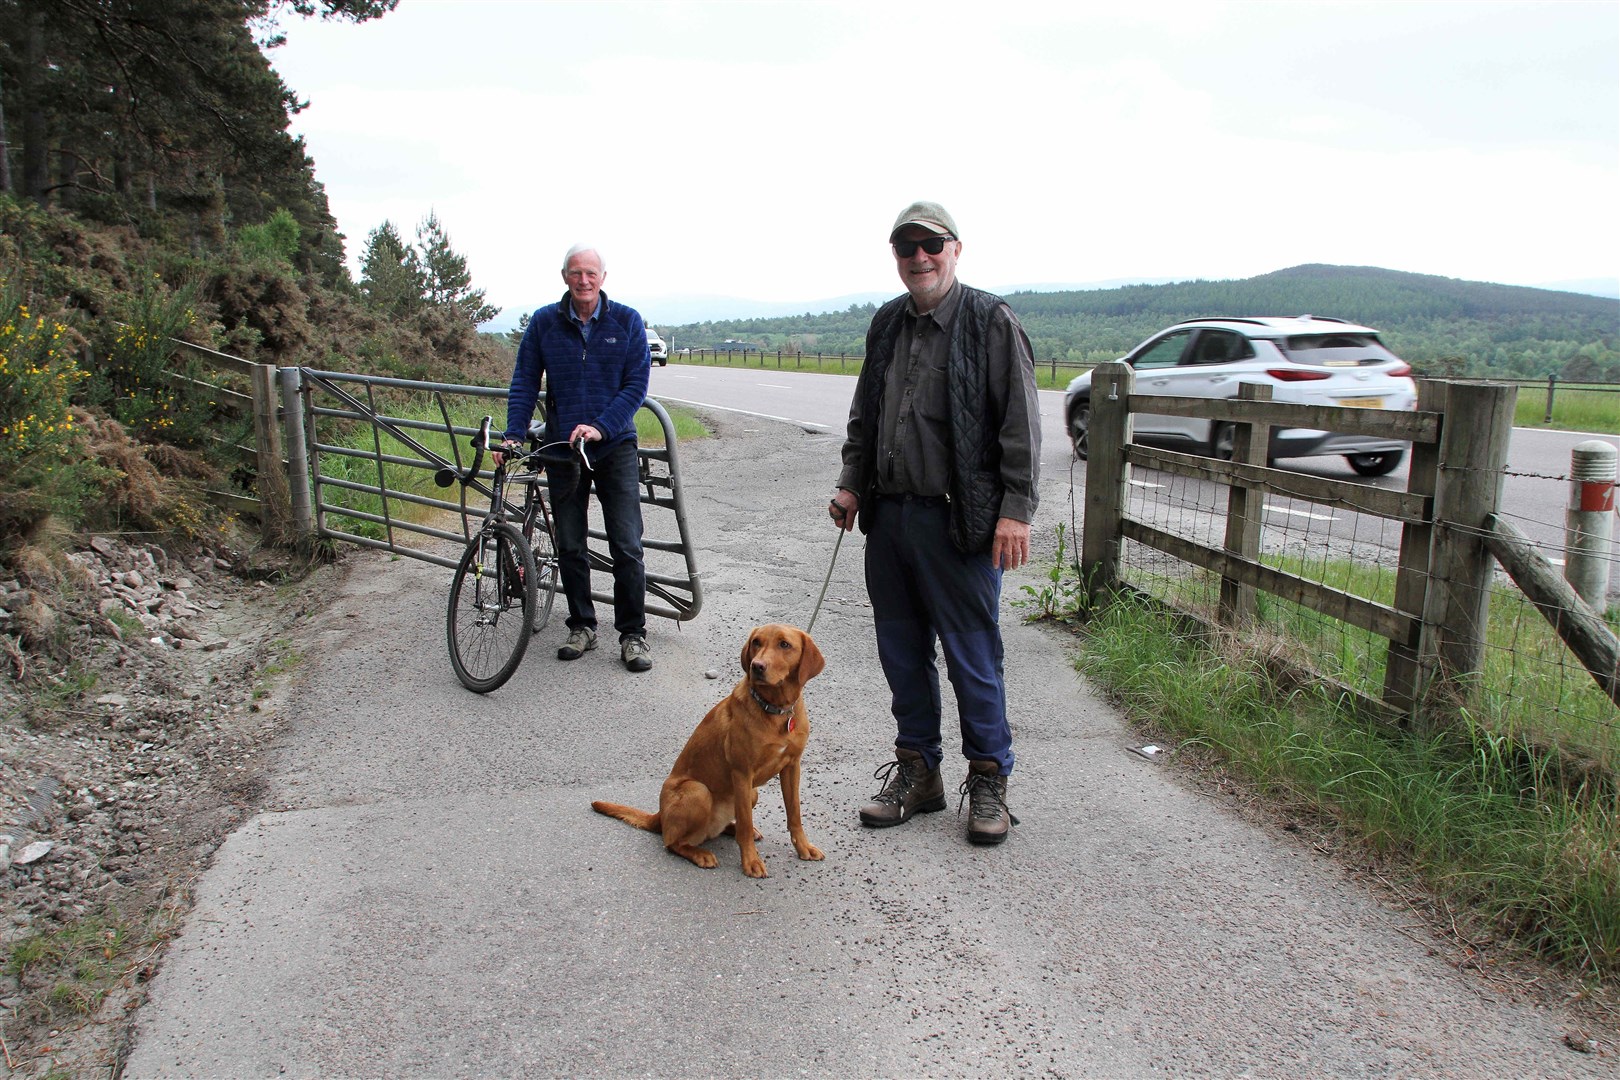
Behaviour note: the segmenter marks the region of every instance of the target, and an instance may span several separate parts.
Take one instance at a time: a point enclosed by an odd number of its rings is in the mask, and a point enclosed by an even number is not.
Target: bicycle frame
[[[543,522],[547,532],[554,534],[548,500],[538,486],[545,477],[544,464],[542,458],[546,451],[569,445],[574,452],[574,456],[587,472],[591,468],[581,445],[558,441],[542,444],[532,441],[530,450],[516,455],[490,443],[492,417],[485,416],[473,441],[475,452],[472,464],[465,470],[449,466],[440,469],[435,478],[441,488],[459,482],[464,536],[471,543],[472,535],[466,511],[467,491],[470,487],[490,498],[490,507],[480,527],[481,533],[500,523],[516,523],[526,538],[532,538],[537,515]],[[489,486],[485,486],[479,479],[483,455],[487,452],[500,453],[501,459],[492,471]],[[525,493],[521,507],[506,498],[506,487],[514,482],[525,487]],[[513,476],[511,469],[514,463],[528,470]]]

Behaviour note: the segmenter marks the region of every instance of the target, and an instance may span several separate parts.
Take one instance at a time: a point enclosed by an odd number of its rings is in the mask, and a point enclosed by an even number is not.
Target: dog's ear
[[[750,630],[745,638],[741,651],[740,666],[746,676],[749,672],[754,650],[753,643],[760,633],[761,627],[755,627]]]
[[[825,660],[818,646],[808,633],[799,630],[801,654],[798,672],[798,679],[801,686],[824,670]]]

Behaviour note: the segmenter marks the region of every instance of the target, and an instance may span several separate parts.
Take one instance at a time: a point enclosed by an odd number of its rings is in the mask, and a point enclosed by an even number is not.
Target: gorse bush
[[[70,408],[73,393],[87,376],[78,366],[68,346],[69,327],[43,316],[33,316],[11,288],[0,288],[0,462],[10,469],[43,453],[59,453],[71,439],[73,424]]]
[[[89,395],[91,402],[102,406],[135,437],[190,448],[201,447],[217,414],[210,396],[200,385],[198,364],[179,357],[173,339],[185,337],[197,320],[194,285],[171,290],[156,273],[145,273],[125,305],[124,320],[112,327],[112,339],[100,350],[103,360]]]
[[[25,528],[51,512],[75,511],[89,491],[89,471],[76,450],[76,427],[71,402],[88,377],[73,357],[72,347],[77,338],[66,324],[31,312],[21,288],[8,280],[0,280],[0,528]]]

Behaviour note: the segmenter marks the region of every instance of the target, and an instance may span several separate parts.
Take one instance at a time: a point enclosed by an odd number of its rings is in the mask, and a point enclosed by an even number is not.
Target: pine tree
[[[360,286],[369,306],[380,313],[393,318],[413,314],[423,306],[425,295],[424,275],[416,252],[405,244],[393,223],[386,220],[368,235],[365,250],[361,261],[362,277]]]
[[[426,302],[434,306],[453,309],[475,326],[493,319],[501,310],[485,303],[485,291],[472,289],[466,258],[455,251],[435,212],[431,211],[418,229],[417,240]]]

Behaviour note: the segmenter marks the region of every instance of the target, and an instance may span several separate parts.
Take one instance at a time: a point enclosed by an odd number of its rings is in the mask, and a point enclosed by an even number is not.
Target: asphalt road
[[[662,400],[677,400],[708,407],[719,406],[772,416],[808,429],[842,433],[855,378],[772,368],[674,366],[653,369],[652,392]],[[1595,438],[1620,448],[1616,436],[1533,428],[1512,429],[1501,503],[1505,513],[1555,566],[1563,566],[1565,515],[1570,499],[1569,474],[1573,447]],[[1399,548],[1399,529],[1368,526],[1360,516],[1346,510],[1314,507],[1315,527],[1338,539],[1344,550],[1355,550],[1368,543],[1385,545],[1392,563]],[[1061,391],[1040,391],[1043,426],[1043,475],[1068,478],[1072,464]],[[1407,464],[1384,478],[1358,478],[1342,457],[1286,458],[1282,466],[1300,473],[1405,491]],[[1620,603],[1620,525],[1617,521],[1611,546],[1609,602]],[[1076,487],[1084,489],[1084,465],[1073,468]],[[1187,496],[1188,515],[1198,514],[1199,497]],[[1272,513],[1288,515],[1286,507],[1272,506]]]
[[[865,600],[859,534],[845,541],[814,631],[829,666],[806,690],[813,730],[805,760],[805,823],[825,862],[795,860],[775,784],[763,790],[757,815],[769,879],[744,878],[732,840],[713,841],[720,866],[707,872],[663,851],[659,839],[589,810],[598,797],[654,808],[660,783],[691,728],[735,679],[746,630],[767,620],[807,623],[835,545],[822,508],[836,468],[837,436],[717,412],[718,437],[682,448],[682,472],[705,583],[705,609],[692,623],[653,625],[654,671],[629,676],[607,648],[565,665],[553,659],[561,622],[544,632],[511,683],[486,698],[463,691],[448,668],[441,624],[449,574],[433,565],[351,553],[329,605],[306,620],[296,681],[269,701],[285,728],[263,810],[228,839],[196,890],[196,904],[140,1012],[127,1077],[626,1075],[785,1076],[1613,1076],[1614,1059],[1565,1049],[1570,1016],[1508,993],[1509,982],[1458,969],[1459,951],[1292,833],[1257,823],[1177,779],[1173,762],[1141,758],[1118,712],[1072,671],[1075,638],[1006,615],[1007,665],[1018,757],[1009,798],[1022,823],[1003,847],[973,849],[954,808],[887,831],[862,830],[855,815],[893,741]],[[1067,475],[1048,473],[1042,518],[1066,512]],[[948,735],[947,782],[953,791],[965,770]],[[1008,578],[1005,601],[1041,573],[1032,567]]]

